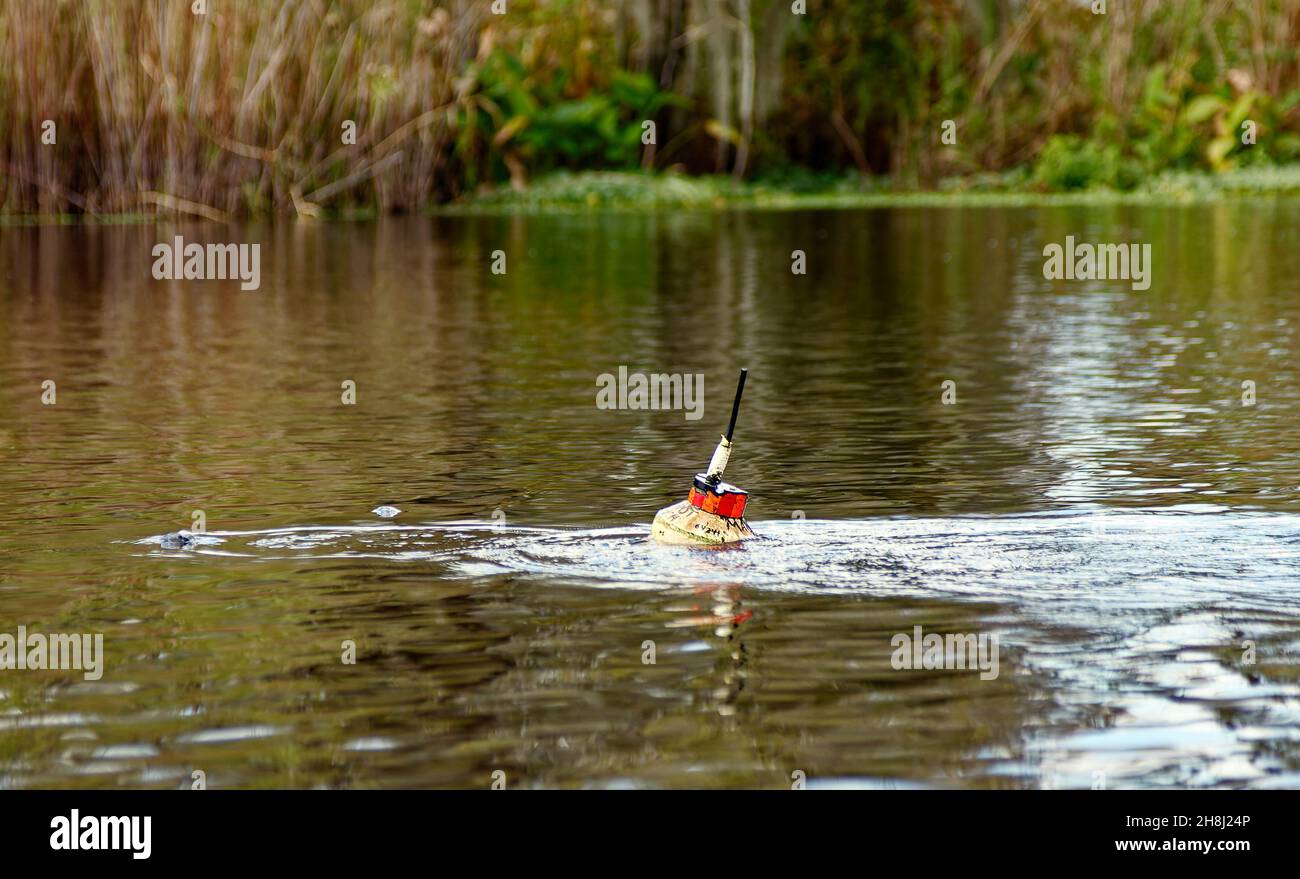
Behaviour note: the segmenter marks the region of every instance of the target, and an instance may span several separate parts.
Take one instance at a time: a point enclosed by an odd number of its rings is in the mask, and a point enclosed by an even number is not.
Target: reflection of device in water
[[[719,685],[712,690],[709,703],[715,707],[719,715],[729,716],[735,713],[735,704],[745,687],[747,675],[748,651],[740,637],[742,628],[753,616],[753,611],[742,608],[740,585],[733,584],[708,584],[694,588],[693,592],[702,602],[693,609],[701,612],[682,621],[684,625],[710,628],[712,633],[726,652],[727,660],[722,666]]]
[[[652,525],[652,537],[665,543],[716,545],[731,543],[755,536],[743,518],[748,493],[721,480],[732,450],[732,439],[748,370],[742,368],[727,431],[721,438],[706,472],[695,475],[687,500],[659,510]]]

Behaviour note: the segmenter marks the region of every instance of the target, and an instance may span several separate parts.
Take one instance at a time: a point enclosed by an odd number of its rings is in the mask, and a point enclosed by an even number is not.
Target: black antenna
[[[733,435],[738,415],[742,395],[745,384],[748,369],[742,368],[740,372],[739,380],[733,404],[729,425],[726,432],[726,438],[729,444]]]

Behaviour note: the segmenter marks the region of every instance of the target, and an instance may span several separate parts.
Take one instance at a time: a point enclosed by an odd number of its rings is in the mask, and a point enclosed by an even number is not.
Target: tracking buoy
[[[652,537],[665,543],[707,545],[721,545],[735,542],[756,536],[743,518],[748,492],[721,480],[732,450],[732,440],[747,373],[747,369],[741,369],[728,428],[715,450],[707,470],[695,476],[687,499],[660,510],[655,516],[652,526]]]

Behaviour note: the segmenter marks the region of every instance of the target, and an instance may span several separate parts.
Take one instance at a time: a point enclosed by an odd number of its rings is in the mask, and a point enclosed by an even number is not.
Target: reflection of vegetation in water
[[[1239,783],[1246,760],[1262,772],[1294,773],[1295,616],[1288,604],[1297,493],[1295,342],[1297,200],[1252,199],[1188,208],[1102,204],[1028,209],[753,212],[673,211],[250,226],[278,259],[276,295],[250,297],[222,286],[141,284],[139,257],[157,238],[149,227],[5,230],[0,253],[13,293],[0,297],[0,458],[0,588],[11,627],[105,632],[106,676],[97,686],[58,672],[0,678],[0,786],[188,786],[193,769],[204,769],[210,786],[486,786],[499,768],[513,787],[600,784],[789,786],[796,768],[814,785],[836,778],[914,780],[931,784],[1088,786],[1100,768],[1112,787]],[[772,538],[733,554],[656,557],[639,535],[712,444],[677,412],[595,415],[593,374],[621,363],[700,370],[726,384],[740,355],[763,377],[748,403],[737,481],[755,489],[755,519]],[[1040,247],[1086,229],[1094,240],[1150,240],[1157,282],[1141,295],[1125,284],[1043,284]],[[892,670],[890,637],[918,623],[930,632],[1006,632],[1001,677]],[[230,538],[217,554],[167,553],[136,540],[188,525],[197,506],[217,531],[340,525],[342,537]],[[399,525],[485,519],[505,508],[511,528],[371,533],[379,501],[403,507]],[[341,411],[337,382],[357,378],[361,408]],[[598,497],[592,495],[591,461],[618,465]],[[38,408],[40,379],[59,379],[59,405]],[[740,595],[693,592],[699,581],[742,583]],[[485,268],[498,247],[513,254],[508,276]],[[793,248],[807,248],[808,275],[787,271]],[[940,403],[939,380],[957,380],[959,405]],[[1259,406],[1241,405],[1243,378],[1259,382]],[[680,183],[726,191],[730,175]],[[1193,612],[1179,633],[1143,633]],[[1255,666],[1241,664],[1245,638],[1260,645]],[[340,662],[342,640],[357,642],[357,664]],[[658,641],[658,664],[641,662],[644,640]],[[793,508],[821,521],[783,527]],[[1221,669],[1176,647],[1221,655]]]
[[[887,177],[895,187],[924,188],[990,174],[1005,186],[1068,190],[1100,186],[1128,189],[1165,170],[1215,172],[1300,159],[1300,58],[1286,42],[1294,12],[1286,2],[1111,5],[1105,15],[1093,15],[1087,4],[1021,0],[972,2],[826,0],[804,15],[793,15],[787,0],[633,0],[614,9],[596,0],[512,0],[507,15],[492,15],[484,3],[312,0],[281,4],[230,2],[198,17],[185,5],[130,0],[61,4],[12,0],[0,15],[0,54],[13,61],[0,70],[0,209],[13,213],[177,211],[221,219],[237,213],[415,209],[560,168],[625,171],[642,167],[798,185],[802,173]],[[41,143],[45,120],[56,123],[56,142]],[[646,120],[656,123],[655,144],[641,143]],[[957,139],[947,144],[938,135],[950,119]],[[1256,144],[1242,143],[1246,122],[1254,124]],[[355,143],[343,139],[346,124],[355,123]]]

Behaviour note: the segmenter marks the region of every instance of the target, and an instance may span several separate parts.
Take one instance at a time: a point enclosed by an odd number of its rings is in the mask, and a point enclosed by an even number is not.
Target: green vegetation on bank
[[[935,190],[899,189],[887,178],[805,175],[795,178],[737,182],[728,175],[687,175],[659,172],[554,172],[532,182],[525,189],[491,188],[456,201],[427,208],[438,215],[547,214],[597,211],[846,209],[900,206],[1028,206],[1044,204],[1101,204],[1124,203],[1177,204],[1248,198],[1300,198],[1300,164],[1287,166],[1250,168],[1218,174],[1199,172],[1167,172],[1126,191],[1104,187],[1058,191],[1031,188],[1032,172],[1026,168],[1003,174],[944,179]],[[93,219],[82,214],[0,214],[0,225],[77,224]],[[374,207],[322,212],[323,220],[373,220],[379,213]],[[99,215],[92,220],[97,223],[130,224],[155,222],[157,214],[138,213]]]
[[[719,175],[691,176],[638,172],[557,172],[541,178],[519,192],[508,187],[485,192],[434,209],[441,214],[527,213],[608,210],[760,208],[765,209],[842,208],[902,205],[1025,205],[1048,203],[1189,202],[1248,197],[1300,197],[1300,164],[1281,167],[1262,167],[1215,174],[1200,172],[1166,172],[1127,190],[1102,187],[1064,191],[1037,190],[1026,184],[1033,178],[1028,171],[943,180],[936,190],[900,189],[884,178],[848,176],[748,182]]]

